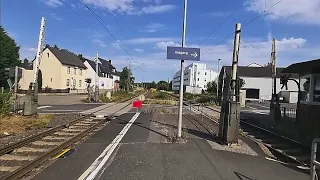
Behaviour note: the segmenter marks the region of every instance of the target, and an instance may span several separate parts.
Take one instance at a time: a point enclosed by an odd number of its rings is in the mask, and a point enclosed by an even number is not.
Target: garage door
[[[260,96],[259,95],[260,89],[246,89],[246,98],[253,99],[259,99]]]

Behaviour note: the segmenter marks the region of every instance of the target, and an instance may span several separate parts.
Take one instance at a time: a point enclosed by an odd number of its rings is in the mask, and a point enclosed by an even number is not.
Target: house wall
[[[62,65],[61,70],[61,82],[60,87],[63,89],[69,88],[74,89],[86,89],[86,85],[85,81],[87,74],[87,70],[78,67],[65,65]],[[67,80],[69,80],[69,87],[67,84]],[[70,68],[70,72],[68,72],[68,68]],[[79,72],[82,70],[82,73]]]
[[[244,77],[239,77],[241,78],[245,81],[245,85],[241,88],[247,88],[245,89],[251,88],[256,89],[260,89],[260,94],[259,92],[260,98],[260,99],[269,100],[271,99],[272,93],[272,78],[266,78],[258,77],[260,78]],[[288,81],[288,91],[298,91],[298,87],[295,82],[291,81]],[[281,91],[286,91],[286,89],[285,88],[281,90],[282,85],[280,84],[280,80],[281,79],[277,78],[277,93],[279,93]]]
[[[43,52],[39,67],[42,73],[42,88],[44,88],[48,87],[54,89],[64,89],[62,88],[61,87],[61,69],[62,65],[60,62],[52,52],[47,48],[43,51]]]
[[[193,86],[198,87],[204,90],[208,89],[207,88],[207,83],[211,81],[215,81],[217,77],[217,73],[212,70],[208,69],[207,70],[206,64],[198,63],[193,63],[191,64],[185,68],[184,73],[184,83],[182,83],[186,86]],[[174,91],[178,91],[179,90],[180,80],[180,71],[179,71],[177,72],[176,72],[173,78],[172,88]]]
[[[113,76],[113,79],[108,77],[99,77],[99,89],[113,89],[114,87],[114,85],[115,77],[119,77],[117,76]],[[95,71],[90,64],[86,61],[85,60],[84,64],[87,68],[86,78],[91,78],[91,86],[95,84],[95,79],[96,75]],[[104,83],[104,87],[103,85]]]
[[[33,76],[33,70],[29,70],[22,68],[21,67],[22,71],[22,76],[19,80],[18,85],[19,83],[19,89],[24,90],[28,90],[31,80],[32,82]]]
[[[46,48],[43,53],[40,64],[40,69],[42,73],[42,88],[46,88],[47,87],[54,89],[65,89],[69,88],[84,89],[86,88],[85,85],[86,69],[80,68],[73,66],[64,65],[60,63],[60,62],[54,54],[47,48]],[[69,79],[69,86],[67,86],[66,81],[67,83],[67,79]],[[68,67],[70,67],[70,73],[68,73]],[[73,80],[75,80],[75,86],[73,86]],[[76,68],[76,74],[73,73],[75,72],[74,68]],[[80,74],[80,69],[82,70],[82,74]]]

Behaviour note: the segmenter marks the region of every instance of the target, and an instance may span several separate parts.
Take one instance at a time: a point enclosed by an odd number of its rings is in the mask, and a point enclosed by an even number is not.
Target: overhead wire
[[[130,58],[132,61],[136,62],[132,57],[130,54],[124,47],[117,38],[116,39],[114,35],[112,35],[112,34],[104,24],[105,23],[106,25],[105,21],[104,23],[100,21],[102,20],[103,21],[94,11],[83,2],[83,0],[80,0],[85,7],[90,11],[97,20],[109,34],[117,43]]]
[[[199,43],[198,46],[200,45],[206,40],[215,32],[230,18],[242,7],[243,7],[243,5],[249,0],[244,0],[242,4],[234,11],[223,21],[212,31],[210,32],[208,36]]]
[[[95,30],[109,39],[109,38],[107,35],[106,37],[104,33],[103,33],[95,27],[88,21],[85,19],[79,14],[69,6],[63,1],[60,0],[61,3],[65,5],[63,6],[65,6],[70,10],[84,21]]]
[[[113,19],[116,23],[121,32],[122,32],[123,36],[127,41],[131,47],[133,49],[134,49],[133,45],[131,43],[128,39],[128,38],[125,34],[123,30],[120,25],[115,16],[110,9],[105,1],[106,0],[103,0],[104,3],[106,8],[111,15]]]
[[[274,7],[282,1],[283,0],[280,0],[278,1],[272,5],[267,9],[266,9],[262,12],[253,18],[249,21],[245,23],[242,27],[242,29],[250,24],[258,18]],[[234,32],[232,33],[222,40],[217,43],[212,47],[205,52],[206,53],[204,53],[200,55],[204,55],[213,49],[217,46],[219,45],[228,39],[233,35],[236,33]]]

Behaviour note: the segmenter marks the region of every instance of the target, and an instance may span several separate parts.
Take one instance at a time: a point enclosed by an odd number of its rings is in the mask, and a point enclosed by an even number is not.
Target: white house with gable
[[[99,78],[99,90],[102,91],[115,90],[119,89],[119,79],[120,81],[119,73],[117,72],[115,67],[111,64],[111,60],[105,60],[101,58],[99,58],[98,72]],[[88,68],[87,71],[87,78],[91,79],[91,86],[95,85],[96,79],[95,81],[96,75],[96,65],[95,61],[84,58],[82,58],[84,65]]]

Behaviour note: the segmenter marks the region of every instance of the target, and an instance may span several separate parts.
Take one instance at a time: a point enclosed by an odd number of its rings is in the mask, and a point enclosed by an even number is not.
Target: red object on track
[[[132,104],[133,108],[142,108],[142,101],[138,100],[135,100],[135,102],[134,100]]]

